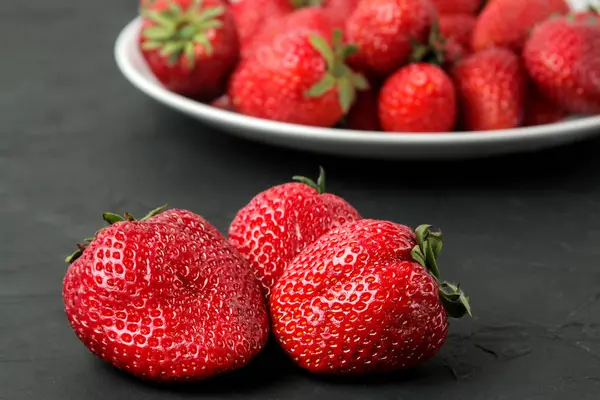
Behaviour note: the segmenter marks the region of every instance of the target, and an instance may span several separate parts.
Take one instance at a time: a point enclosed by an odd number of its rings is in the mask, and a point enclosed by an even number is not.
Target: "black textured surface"
[[[144,400],[247,398],[252,399],[442,399],[451,400],[600,399],[600,175],[599,140],[539,154],[460,163],[388,163],[330,158],[281,150],[231,138],[161,107],[137,92],[118,74],[112,59],[112,43],[120,28],[135,14],[135,0],[63,0],[47,1],[23,0],[4,3],[0,15],[0,43],[3,53],[0,65],[0,376],[0,399],[71,400],[85,399]],[[260,190],[287,181],[292,174],[314,175],[320,163],[328,169],[330,190],[346,197],[365,216],[413,224],[428,222],[444,229],[447,245],[441,261],[444,275],[461,282],[472,299],[475,319],[453,323],[448,343],[437,358],[415,371],[391,376],[357,379],[326,379],[309,375],[295,368],[273,344],[246,369],[211,382],[184,386],[155,386],[130,378],[94,358],[77,340],[64,317],[60,290],[65,267],[62,260],[77,241],[92,234],[100,225],[100,213],[107,210],[141,212],[163,203],[194,210],[225,231],[235,212]]]

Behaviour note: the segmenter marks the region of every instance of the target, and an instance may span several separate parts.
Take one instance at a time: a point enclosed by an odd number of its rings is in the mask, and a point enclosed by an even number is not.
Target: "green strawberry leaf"
[[[173,32],[172,31],[161,26],[153,26],[147,28],[143,30],[143,36],[148,39],[153,40],[164,40],[168,39],[172,36]]]
[[[321,81],[320,81],[315,84],[305,92],[305,96],[310,97],[319,97],[326,93],[335,87],[336,83],[336,79],[330,74],[325,74]]]
[[[335,56],[330,46],[321,36],[317,35],[310,35],[309,40],[311,44],[321,55],[325,60],[328,66],[330,67],[334,66],[335,62]]]
[[[351,107],[354,102],[356,95],[356,91],[349,77],[343,75],[338,81],[339,99],[341,107],[345,115],[349,111]]]

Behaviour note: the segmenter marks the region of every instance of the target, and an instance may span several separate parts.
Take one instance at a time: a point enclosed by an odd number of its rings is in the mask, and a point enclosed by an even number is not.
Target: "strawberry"
[[[543,95],[569,112],[583,114],[600,114],[600,24],[593,22],[578,22],[569,18],[558,18],[547,21],[536,28],[527,42],[523,53],[526,67],[531,77]]]
[[[523,125],[526,126],[533,126],[549,124],[561,121],[567,116],[567,113],[561,108],[549,101],[536,90],[532,90],[529,95],[525,118]]]
[[[380,131],[380,126],[378,112],[378,94],[372,90],[359,92],[356,102],[350,110],[344,121],[343,127],[350,130],[373,131]]]
[[[294,177],[298,182],[283,184],[269,189],[257,195],[244,207],[238,212],[229,229],[229,241],[249,262],[267,295],[289,262],[303,249],[331,229],[361,218],[357,211],[349,204],[339,197],[325,192],[325,175],[322,168],[317,183],[303,177]]]
[[[233,18],[221,0],[158,0],[141,12],[144,17],[140,40],[140,44],[144,57],[155,76],[166,88],[176,93],[203,101],[213,99],[225,91],[228,78],[239,57],[239,46]]]
[[[386,372],[411,368],[429,359],[436,354],[446,339],[448,328],[448,316],[459,318],[470,313],[468,299],[457,286],[441,280],[436,260],[442,248],[441,233],[431,231],[427,225],[417,228],[416,233],[408,227],[390,222],[363,219],[332,230],[304,249],[287,268],[273,289],[270,301],[273,331],[281,346],[299,366],[315,373],[344,374],[358,374],[368,372]]]
[[[346,24],[346,33],[348,41],[358,46],[359,51],[351,60],[353,66],[376,78],[385,78],[407,63],[411,55],[413,42],[424,42],[429,34],[436,17],[435,9],[429,0],[362,0],[350,16]]]
[[[456,122],[456,96],[454,86],[451,80],[443,70],[435,65],[424,63],[416,63],[407,66],[399,70],[384,83],[379,96],[379,116],[383,130],[391,132],[443,132],[452,130]]]
[[[71,263],[64,279],[63,298],[67,317],[78,337],[91,352],[115,366],[145,379],[164,381],[202,379],[242,367],[261,351],[268,338],[269,324],[267,311],[260,289],[247,263],[217,230],[203,218],[188,211],[159,208],[137,222],[129,213],[125,218],[108,213],[103,216],[110,225],[100,231],[67,260]]]
[[[475,51],[479,51],[496,46],[508,47],[516,52],[520,52],[532,27],[544,21],[554,14],[566,14],[570,9],[564,0],[494,0],[488,3],[479,17],[473,35],[473,47]]]
[[[525,105],[525,96],[527,81],[526,73],[518,56],[510,50],[501,48],[492,48],[472,55],[461,62],[454,68],[453,74],[458,96],[461,115],[461,121],[465,128],[471,130],[484,130],[507,129],[517,127],[521,124]]]
[[[241,47],[245,48],[264,27],[270,20],[275,21],[293,12],[295,9],[290,0],[240,0],[230,4],[229,9],[235,20]]]
[[[255,45],[253,53],[243,59],[230,81],[229,95],[236,110],[250,116],[284,122],[306,125],[332,127],[346,114],[354,102],[357,90],[367,90],[368,83],[363,76],[352,71],[345,63],[346,58],[356,52],[356,47],[342,43],[342,31],[336,30],[332,33],[332,28],[327,16],[318,7],[295,12],[283,21],[279,29],[270,30],[261,34],[263,41]],[[310,15],[310,23],[302,24],[293,24],[298,19],[305,18]]]
[[[464,14],[451,14],[441,15],[439,19],[439,28],[441,35],[446,42],[446,46],[458,46],[459,48],[458,53],[463,57],[467,56],[472,53],[472,48],[471,44],[473,31],[476,24],[476,19],[473,15],[462,13]],[[455,59],[454,61],[459,61]]]
[[[576,12],[570,14],[575,21],[580,22],[587,23],[600,24],[600,10],[592,6],[589,6],[588,10]]]
[[[437,10],[439,14],[453,14],[457,13],[464,14],[462,13],[474,15],[478,12],[481,7],[482,0],[431,0]]]

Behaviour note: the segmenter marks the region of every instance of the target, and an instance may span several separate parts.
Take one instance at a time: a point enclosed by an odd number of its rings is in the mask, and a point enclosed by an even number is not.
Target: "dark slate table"
[[[232,138],[155,104],[131,87],[118,73],[112,58],[112,43],[120,28],[136,13],[135,0],[22,0],[3,3],[0,18],[0,188],[0,399],[71,400],[164,400],[193,398],[212,399],[439,399],[454,400],[599,399],[600,393],[600,140],[541,153],[478,161],[443,163],[401,163],[341,159],[287,151]],[[224,233],[235,212],[260,190],[287,181],[292,174],[315,174],[319,163],[328,169],[330,190],[344,196],[366,216],[416,225],[427,221],[444,229],[447,244],[441,261],[445,276],[461,282],[472,299],[475,318],[453,323],[447,345],[435,359],[414,371],[388,376],[354,379],[334,379],[311,376],[294,367],[273,343],[246,370],[206,383],[181,386],[156,386],[128,377],[93,357],[77,340],[63,314],[61,283],[66,267],[62,260],[76,242],[101,227],[100,214],[105,210],[139,213],[163,203],[200,212]]]

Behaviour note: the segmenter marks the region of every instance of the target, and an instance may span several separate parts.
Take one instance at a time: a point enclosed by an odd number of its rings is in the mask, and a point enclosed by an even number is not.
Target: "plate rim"
[[[396,146],[401,145],[419,146],[424,145],[481,145],[506,144],[516,142],[559,139],[569,135],[571,139],[578,136],[592,136],[600,133],[600,116],[589,116],[538,126],[476,132],[463,131],[457,132],[423,133],[364,131],[316,127],[273,121],[249,116],[216,108],[177,94],[168,90],[158,83],[147,78],[130,60],[130,49],[133,42],[137,43],[142,18],[138,16],[129,22],[118,35],[114,47],[114,56],[118,67],[127,80],[141,91],[158,101],[176,108],[190,115],[198,116],[217,124],[226,123],[235,125],[240,128],[263,131],[263,135],[268,131],[270,135],[297,139],[301,138],[318,142],[329,142],[334,141],[346,144],[364,144]],[[598,129],[597,133],[591,130]]]

